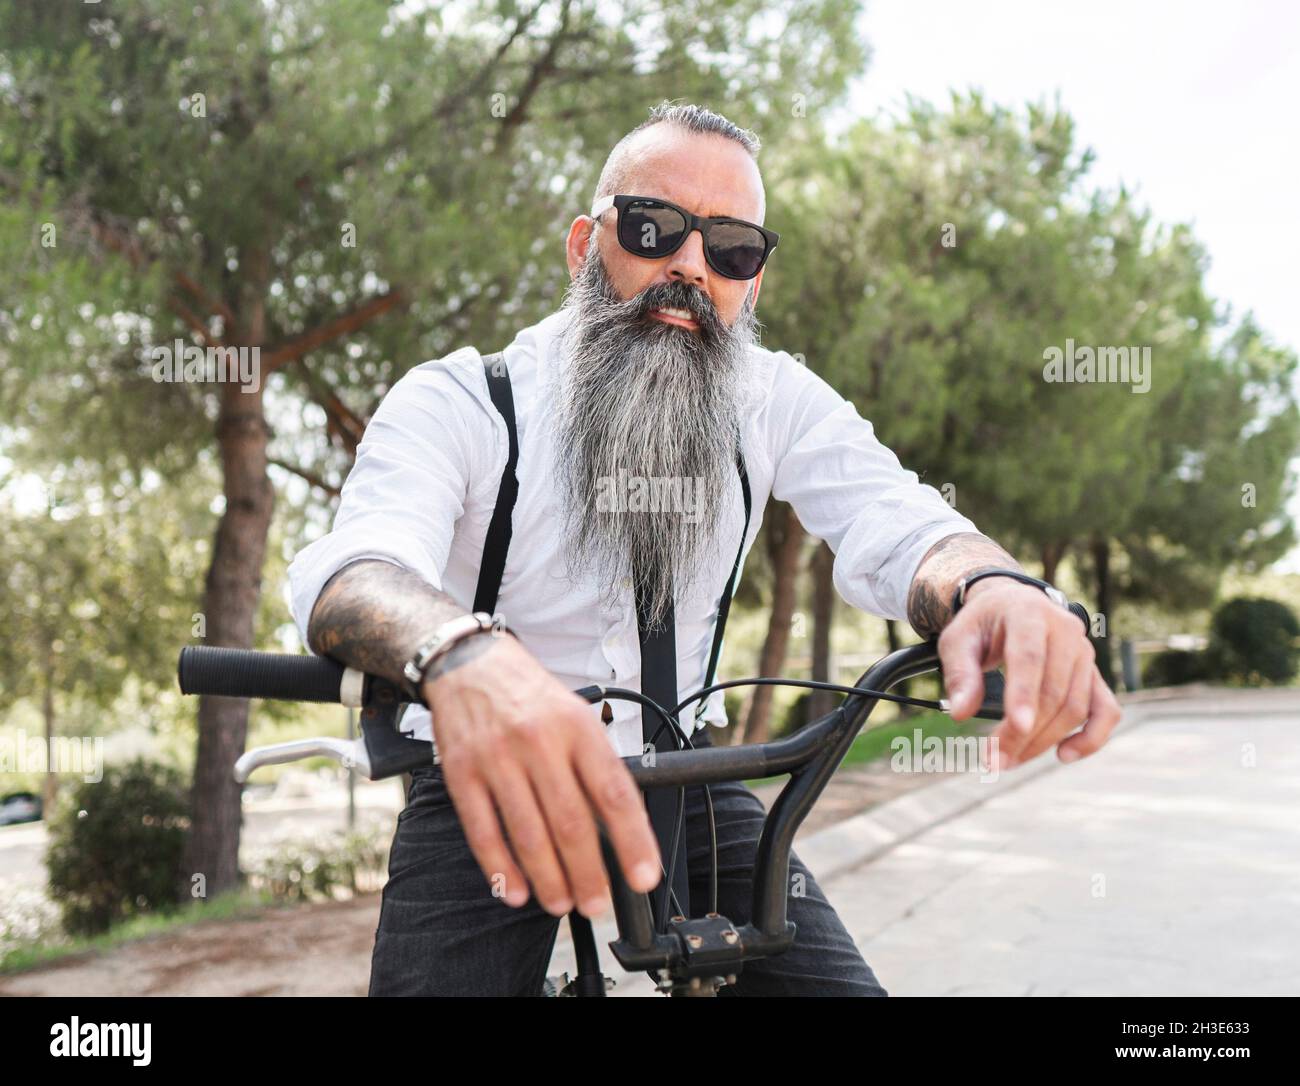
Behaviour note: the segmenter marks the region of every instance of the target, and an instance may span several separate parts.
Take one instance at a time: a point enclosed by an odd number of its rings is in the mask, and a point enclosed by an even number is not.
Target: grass
[[[0,975],[12,974],[46,965],[71,956],[108,950],[126,943],[157,936],[202,922],[237,919],[278,903],[270,895],[238,890],[211,899],[185,905],[171,911],[145,914],[131,918],[98,935],[72,937],[54,944],[35,943],[12,948],[0,957]]]
[[[931,737],[967,736],[980,734],[974,727],[984,721],[970,721],[959,724],[942,712],[924,712],[912,717],[897,720],[863,731],[854,741],[837,771],[849,768],[860,768],[873,762],[889,758],[892,754],[891,743],[900,736],[911,739],[915,731],[920,729],[923,741]],[[760,778],[746,783],[751,786],[773,778]]]

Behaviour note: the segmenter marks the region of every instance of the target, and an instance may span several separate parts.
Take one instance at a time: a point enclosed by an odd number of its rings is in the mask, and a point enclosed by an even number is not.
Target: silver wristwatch
[[[500,633],[505,627],[501,615],[490,615],[485,612],[474,612],[445,622],[417,648],[411,659],[404,665],[403,674],[418,690],[430,666],[459,642],[472,635],[483,632]]]

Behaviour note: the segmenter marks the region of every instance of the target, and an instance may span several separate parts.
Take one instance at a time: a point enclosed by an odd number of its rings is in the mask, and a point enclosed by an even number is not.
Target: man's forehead
[[[693,133],[663,123],[642,131],[627,149],[622,192],[665,199],[701,216],[730,216],[761,221],[764,205],[762,182],[755,160],[736,142],[720,135]]]

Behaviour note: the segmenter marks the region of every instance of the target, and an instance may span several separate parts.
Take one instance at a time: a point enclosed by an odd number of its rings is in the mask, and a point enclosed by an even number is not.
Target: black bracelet
[[[964,604],[966,591],[974,584],[983,579],[990,577],[1006,577],[1042,590],[1054,603],[1069,611],[1069,601],[1061,591],[1048,583],[1016,570],[1008,569],[993,569],[978,572],[960,580],[952,598],[951,613],[955,616]]]

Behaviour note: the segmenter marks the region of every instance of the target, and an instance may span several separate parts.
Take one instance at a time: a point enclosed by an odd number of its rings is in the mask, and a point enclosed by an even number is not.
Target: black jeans
[[[405,809],[399,815],[372,958],[370,995],[540,995],[560,923],[533,899],[516,909],[494,896],[470,850],[442,778],[440,766],[415,772]],[[797,927],[795,942],[785,954],[744,964],[735,985],[722,987],[720,995],[815,995],[882,996],[886,994],[806,866],[792,853],[788,915]],[[765,809],[749,789],[739,782],[711,786],[718,836],[718,911],[741,925],[750,919],[752,870]],[[709,898],[710,847],[702,787],[686,790],[686,826],[692,912],[702,916]],[[618,977],[622,972],[606,951],[602,955],[604,971]]]

